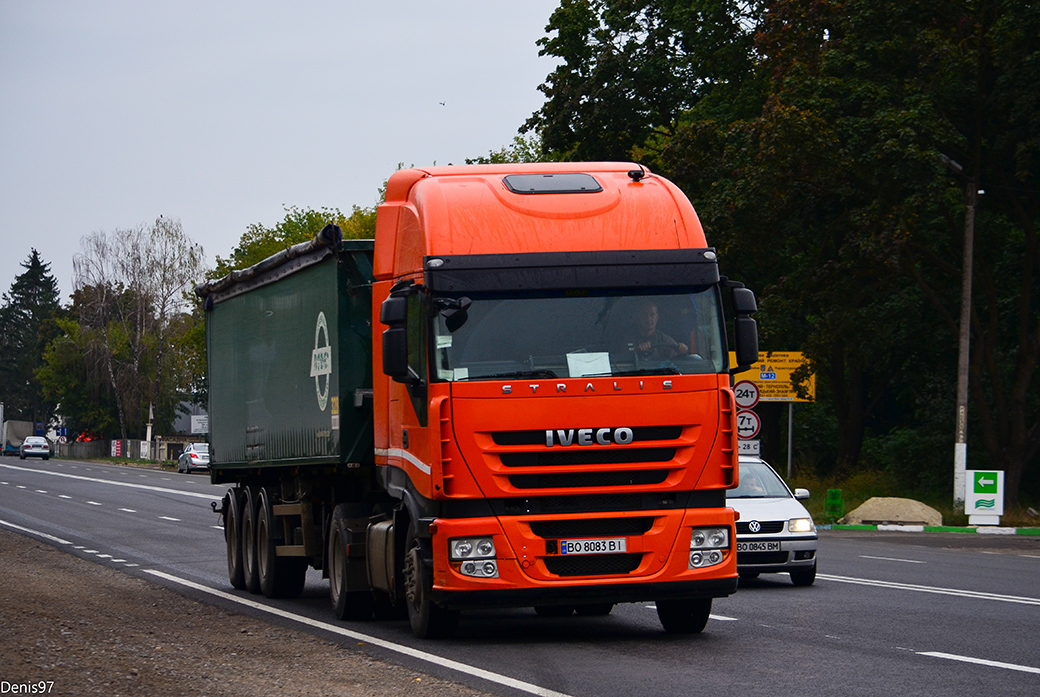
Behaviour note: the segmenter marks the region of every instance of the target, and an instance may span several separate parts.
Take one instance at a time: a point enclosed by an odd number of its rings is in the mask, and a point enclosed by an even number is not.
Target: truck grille
[[[565,451],[551,450],[533,452],[503,453],[500,457],[503,465],[510,467],[543,467],[577,465],[627,464],[649,462],[666,462],[674,459],[676,448],[616,448],[607,450],[595,450],[573,449]]]
[[[508,479],[511,485],[517,489],[540,489],[625,486],[661,484],[667,478],[668,469],[654,470],[612,471],[586,473],[582,472],[564,473],[547,473],[510,475]]]
[[[540,429],[535,431],[504,431],[491,433],[495,445],[510,446],[545,446],[546,440],[546,432]],[[678,439],[682,431],[682,426],[660,426],[656,427],[633,427],[633,442],[650,441],[665,441]]]
[[[533,521],[529,523],[532,532],[539,537],[552,539],[574,537],[606,537],[643,535],[650,530],[654,523],[654,517],[650,516],[635,517],[596,519],[572,519]]]
[[[549,556],[544,558],[545,565],[550,573],[561,577],[584,576],[595,576],[628,574],[638,568],[641,562],[643,555],[639,553],[627,553],[623,554],[565,556]]]

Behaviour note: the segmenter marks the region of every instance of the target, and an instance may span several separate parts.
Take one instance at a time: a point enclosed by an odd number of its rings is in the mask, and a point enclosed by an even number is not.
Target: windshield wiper
[[[539,370],[523,370],[487,375],[470,376],[465,380],[477,380],[506,378],[556,378],[558,377],[553,371],[545,369]]]
[[[627,371],[615,372],[603,375],[606,376],[627,376],[650,375],[662,374],[679,375],[683,373],[673,365],[669,364],[651,368],[644,368]]]

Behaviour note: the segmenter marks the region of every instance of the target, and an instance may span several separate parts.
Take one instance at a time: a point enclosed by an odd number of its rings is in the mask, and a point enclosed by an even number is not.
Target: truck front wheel
[[[459,612],[446,609],[434,604],[429,596],[432,586],[432,570],[424,563],[420,540],[416,535],[414,523],[410,521],[406,538],[404,566],[404,578],[408,616],[413,632],[418,638],[427,639],[449,638],[454,632],[459,620]]]
[[[666,632],[671,633],[689,634],[702,632],[708,621],[712,605],[712,598],[698,598],[694,599],[679,599],[657,600],[656,605],[659,619]]]

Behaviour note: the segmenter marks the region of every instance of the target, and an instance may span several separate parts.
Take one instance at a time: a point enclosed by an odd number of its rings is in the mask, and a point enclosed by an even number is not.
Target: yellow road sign
[[[735,375],[736,380],[747,380],[755,383],[759,391],[759,401],[804,402],[812,402],[815,398],[815,375],[809,372],[807,377],[796,386],[792,378],[793,373],[804,366],[806,370],[812,370],[802,352],[776,352],[761,352],[759,361],[746,371]],[[730,352],[730,364],[735,366],[735,356]]]

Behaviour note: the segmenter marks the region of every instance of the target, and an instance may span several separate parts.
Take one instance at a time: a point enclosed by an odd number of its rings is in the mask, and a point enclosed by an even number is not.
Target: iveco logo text
[[[624,445],[632,442],[634,438],[632,428],[620,427],[615,429],[607,428],[561,429],[545,431],[546,439],[546,447],[553,447],[554,445],[569,446],[576,444],[580,446],[586,446],[595,444],[604,445],[615,443]]]

